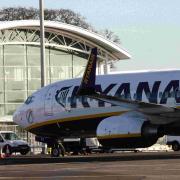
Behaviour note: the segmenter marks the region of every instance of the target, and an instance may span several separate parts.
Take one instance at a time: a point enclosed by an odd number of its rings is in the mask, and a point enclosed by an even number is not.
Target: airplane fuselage
[[[49,85],[39,90],[31,95],[22,106],[18,109],[14,115],[14,121],[29,131],[39,135],[61,137],[66,137],[95,136],[97,127],[100,122],[107,117],[120,115],[131,110],[124,107],[117,106],[98,100],[76,95],[81,79],[72,79],[70,80],[60,81]],[[95,90],[104,94],[106,94],[123,98],[164,105],[167,106],[176,107],[180,106],[180,71],[176,70],[171,71],[159,71],[149,72],[127,73],[97,76]]]

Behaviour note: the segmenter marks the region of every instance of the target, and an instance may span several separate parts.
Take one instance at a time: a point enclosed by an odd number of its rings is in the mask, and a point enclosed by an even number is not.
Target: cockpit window
[[[25,102],[26,105],[27,103],[27,105],[33,102],[33,100],[34,96],[29,96]]]

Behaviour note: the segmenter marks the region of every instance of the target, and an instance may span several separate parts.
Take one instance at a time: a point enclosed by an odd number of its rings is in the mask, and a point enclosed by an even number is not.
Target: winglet
[[[97,48],[93,48],[91,51],[91,53],[88,59],[88,62],[82,79],[81,84],[77,92],[77,95],[87,95],[94,94],[95,92],[95,82],[96,70],[97,54]]]

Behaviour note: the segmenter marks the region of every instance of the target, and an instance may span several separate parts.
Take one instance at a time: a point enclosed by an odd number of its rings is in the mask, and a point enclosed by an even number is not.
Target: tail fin
[[[82,79],[81,84],[77,92],[77,95],[85,95],[94,94],[95,92],[95,82],[96,70],[97,54],[97,48],[93,48],[91,51],[91,53],[88,59],[88,62]]]

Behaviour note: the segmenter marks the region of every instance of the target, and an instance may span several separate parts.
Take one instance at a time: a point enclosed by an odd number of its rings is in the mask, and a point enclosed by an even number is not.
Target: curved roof
[[[78,40],[80,39],[81,41],[86,42],[88,43],[89,47],[93,47],[96,46],[101,50],[107,54],[111,60],[129,59],[131,57],[129,53],[121,47],[118,45],[110,41],[99,35],[79,27],[67,24],[51,21],[44,21],[45,31],[57,33],[55,34],[64,34],[70,38],[74,38]],[[17,29],[32,29],[39,30],[39,20],[21,20],[17,21],[12,21],[0,22],[0,30],[12,29],[16,28]]]

